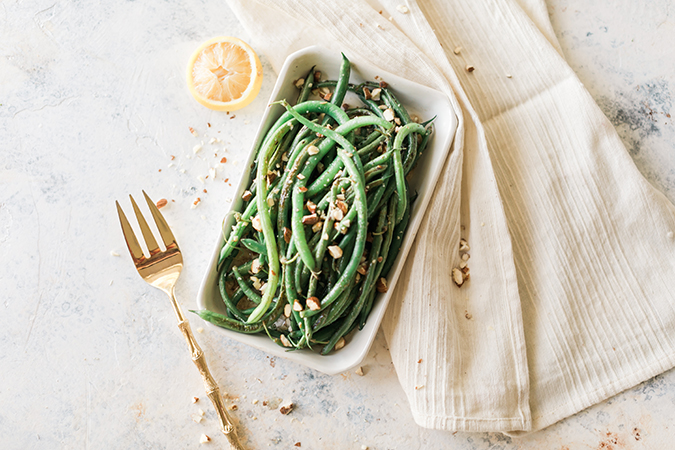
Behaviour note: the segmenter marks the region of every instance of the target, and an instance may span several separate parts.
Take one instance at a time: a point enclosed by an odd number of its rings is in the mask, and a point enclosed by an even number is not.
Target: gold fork
[[[131,195],[131,202],[150,256],[146,258],[132,229],[118,202],[116,202],[118,213],[126,243],[137,271],[144,280],[151,285],[163,291],[170,297],[173,309],[178,321],[178,325],[188,344],[194,363],[197,367],[202,377],[207,394],[216,409],[220,422],[221,430],[226,436],[232,448],[236,450],[243,450],[237,436],[235,428],[223,402],[218,385],[212,376],[208,368],[204,353],[198,344],[184,315],[174,295],[174,288],[183,267],[182,255],[175,238],[168,225],[155,204],[143,190],[144,196],[166,249],[162,251],[158,245],[147,223]]]

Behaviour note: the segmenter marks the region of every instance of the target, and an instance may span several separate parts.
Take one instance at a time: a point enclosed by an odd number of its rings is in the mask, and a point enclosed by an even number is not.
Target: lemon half
[[[244,107],[253,101],[260,91],[263,77],[262,65],[255,51],[246,43],[238,38],[230,37],[216,37],[205,42],[194,52],[190,59],[187,69],[187,82],[190,92],[198,102],[210,109],[222,111],[233,111]]]

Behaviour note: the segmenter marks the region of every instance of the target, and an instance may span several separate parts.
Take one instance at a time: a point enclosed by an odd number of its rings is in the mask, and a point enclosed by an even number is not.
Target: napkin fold
[[[366,62],[446,93],[458,114],[459,124],[451,152],[394,293],[383,326],[397,373],[417,424],[430,428],[470,431],[498,431],[515,435],[538,430],[675,366],[675,238],[675,207],[641,176],[613,128],[565,61],[549,21],[544,2],[537,0],[355,0],[343,2],[317,2],[310,0],[227,0],[232,9],[277,70],[290,52],[318,43],[337,52],[343,51],[355,64]],[[451,280],[451,269],[460,264],[459,239],[470,242],[470,279],[459,289]]]

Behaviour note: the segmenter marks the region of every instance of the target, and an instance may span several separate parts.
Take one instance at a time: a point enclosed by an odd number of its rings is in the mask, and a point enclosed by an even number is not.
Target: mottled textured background
[[[0,0],[0,449],[132,449],[197,448],[202,432],[214,438],[207,448],[225,448],[213,410],[204,398],[200,379],[191,363],[165,297],[142,282],[133,269],[122,240],[114,208],[115,198],[129,208],[125,195],[146,189],[152,197],[173,200],[164,211],[184,251],[187,264],[176,292],[184,307],[193,307],[198,287],[275,77],[264,58],[265,79],[260,96],[246,109],[231,115],[207,111],[191,98],[184,84],[184,67],[192,50],[203,40],[221,34],[249,38],[223,1],[68,2]],[[210,329],[197,336],[210,358],[213,373],[237,408],[240,433],[250,448],[293,449],[296,442],[309,449],[465,449],[672,449],[672,418],[675,414],[675,372],[670,371],[534,435],[514,440],[499,434],[457,434],[422,429],[414,424],[380,334],[363,366],[365,375],[327,376],[225,339]],[[671,120],[675,82],[675,6],[668,0],[639,1],[549,0],[549,13],[567,60],[615,126],[643,175],[675,202],[675,127]],[[289,416],[278,414],[278,403],[292,399],[298,406]],[[225,155],[215,180],[197,181]],[[201,407],[207,414],[199,424],[190,419]],[[192,148],[203,140],[205,149],[194,157]],[[197,209],[189,209],[196,196],[203,200]],[[190,125],[201,134],[197,139],[188,132]],[[210,137],[218,137],[223,142],[209,145]]]

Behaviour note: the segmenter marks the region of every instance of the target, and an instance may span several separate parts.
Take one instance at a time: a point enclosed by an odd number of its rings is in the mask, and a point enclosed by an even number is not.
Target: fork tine
[[[149,197],[145,191],[142,191],[157,226],[160,233],[162,239],[166,247],[168,247],[173,244],[177,244],[174,236],[170,228],[159,210],[156,205]]]
[[[130,195],[131,202],[140,227],[146,244],[151,255],[159,251],[159,247],[146,221],[132,196]]]
[[[134,261],[142,258],[143,254],[142,249],[121,207],[117,201],[116,202],[117,210],[123,232],[127,246],[131,254]]]

